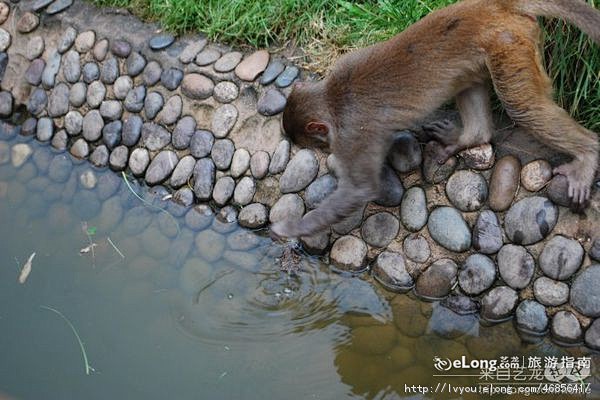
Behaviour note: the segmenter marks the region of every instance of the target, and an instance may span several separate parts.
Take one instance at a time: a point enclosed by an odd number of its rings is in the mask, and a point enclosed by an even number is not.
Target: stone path
[[[178,39],[117,9],[96,10],[90,5],[69,0],[38,0],[7,3],[0,1],[0,117],[20,126],[21,135],[28,135],[101,168],[124,171],[172,193],[172,200],[205,214],[208,204],[221,210],[221,214],[249,229],[261,228],[285,218],[298,218],[312,210],[337,187],[335,157],[291,145],[282,135],[279,119],[292,83],[307,74],[281,56],[262,49],[248,54],[207,41],[201,34]],[[466,150],[440,167],[430,157],[438,143],[424,143],[418,132],[399,132],[383,173],[384,183],[379,199],[325,233],[300,240],[307,252],[328,257],[335,269],[358,274],[368,271],[387,289],[398,292],[413,290],[420,297],[431,301],[457,295],[461,301],[449,302],[492,323],[515,317],[517,329],[531,340],[549,333],[559,344],[585,344],[600,350],[600,264],[592,264],[600,260],[600,195],[596,192],[585,215],[572,214],[566,207],[564,178],[552,178],[550,161],[555,164],[558,158],[511,130],[498,133],[495,144]],[[20,148],[12,157],[26,157],[27,148]],[[9,149],[0,145],[0,157]]]

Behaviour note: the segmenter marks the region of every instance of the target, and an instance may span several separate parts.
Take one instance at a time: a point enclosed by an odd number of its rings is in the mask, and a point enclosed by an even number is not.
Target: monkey
[[[541,32],[536,16],[561,18],[578,27],[596,42],[600,44],[600,12],[582,0],[464,0],[429,14],[389,40],[349,52],[338,60],[323,80],[295,83],[282,114],[282,127],[289,139],[300,146],[323,148],[333,153],[342,170],[337,189],[312,212],[298,221],[282,221],[271,226],[272,235],[277,238],[289,238],[313,235],[339,221],[378,196],[382,169],[395,132],[413,128],[428,115],[448,101],[454,98],[462,123],[462,130],[445,121],[431,124],[425,127],[440,144],[435,160],[442,164],[460,150],[489,142],[493,131],[489,93],[490,82],[507,113],[516,124],[522,126],[540,141],[573,157],[572,161],[554,168],[554,173],[566,176],[568,183],[568,194],[573,207],[583,207],[588,202],[598,162],[599,143],[597,135],[574,121],[552,98],[552,82],[544,70],[541,57]]]

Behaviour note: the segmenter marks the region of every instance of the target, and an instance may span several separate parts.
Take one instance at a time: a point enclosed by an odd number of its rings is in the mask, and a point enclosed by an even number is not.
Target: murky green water
[[[304,258],[300,274],[291,277],[280,271],[277,258],[282,250],[265,238],[217,220],[207,222],[208,226],[199,232],[188,228],[179,208],[167,208],[173,217],[144,205],[112,171],[95,171],[86,163],[75,164],[62,174],[50,171],[56,154],[48,147],[29,140],[33,155],[17,169],[9,159],[0,165],[0,398],[31,399],[212,399],[481,398],[482,394],[460,396],[447,386],[442,393],[424,395],[422,385],[432,391],[444,384],[479,389],[479,383],[519,383],[522,388],[537,380],[520,381],[513,370],[508,380],[480,378],[481,368],[443,371],[434,368],[434,358],[476,360],[515,356],[527,364],[530,356],[589,357],[595,377],[585,379],[585,383],[596,383],[599,357],[583,350],[557,348],[546,340],[532,345],[523,344],[510,322],[488,328],[480,327],[475,315],[460,316],[437,303],[421,303],[405,295],[395,295],[384,291],[370,281],[337,275],[317,259]],[[71,328],[61,316],[45,307],[57,310],[69,320],[80,337],[92,371],[87,375],[82,351]],[[21,267],[34,251],[32,271],[24,284],[17,283]],[[98,181],[93,189],[85,189],[80,176],[92,172]],[[154,199],[146,189],[133,186],[147,200],[164,207],[160,192]],[[2,142],[11,148],[24,137]],[[94,242],[93,252],[80,253]],[[593,386],[591,399],[600,392]],[[444,374],[473,376],[438,377]],[[539,398],[566,398],[546,395]]]

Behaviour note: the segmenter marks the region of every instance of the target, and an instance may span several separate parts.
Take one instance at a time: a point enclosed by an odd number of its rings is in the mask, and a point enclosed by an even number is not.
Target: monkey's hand
[[[571,200],[571,208],[575,211],[580,211],[584,209],[591,196],[591,186],[593,182],[593,169],[587,168],[585,164],[577,159],[572,162],[558,166],[553,170],[554,174],[558,174],[566,176],[568,183],[568,196]]]
[[[282,240],[294,238],[301,236],[300,221],[292,221],[287,219],[276,223],[271,226],[270,233],[272,239],[277,240]]]

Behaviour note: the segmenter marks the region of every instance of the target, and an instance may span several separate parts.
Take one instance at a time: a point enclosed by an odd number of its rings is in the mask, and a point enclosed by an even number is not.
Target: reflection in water
[[[188,215],[187,210],[166,200],[162,188],[144,189],[132,178],[129,183],[145,202],[135,196],[120,177],[109,171],[99,171],[29,140],[32,153],[22,165],[15,167],[11,148],[28,138],[17,137],[4,142],[0,131],[0,353],[0,395],[21,399],[100,399],[111,398],[146,399],[230,398],[234,399],[299,398],[334,399],[347,398],[461,398],[450,394],[425,395],[408,391],[406,385],[433,385],[445,381],[457,386],[478,384],[478,376],[435,377],[434,359],[489,359],[504,356],[583,354],[582,349],[560,349],[545,341],[532,346],[523,344],[510,323],[482,328],[470,304],[459,298],[442,303],[422,303],[407,296],[385,292],[368,278],[353,278],[332,273],[322,260],[303,256],[297,275],[282,273],[279,268],[280,247],[259,234],[238,229],[236,225],[208,214]],[[50,306],[68,317],[80,335],[96,373],[86,377],[78,345],[65,321],[39,307]],[[20,267],[33,251],[37,252],[26,284],[16,283]],[[79,252],[93,243],[93,252]],[[144,203],[167,209],[168,214]]]

